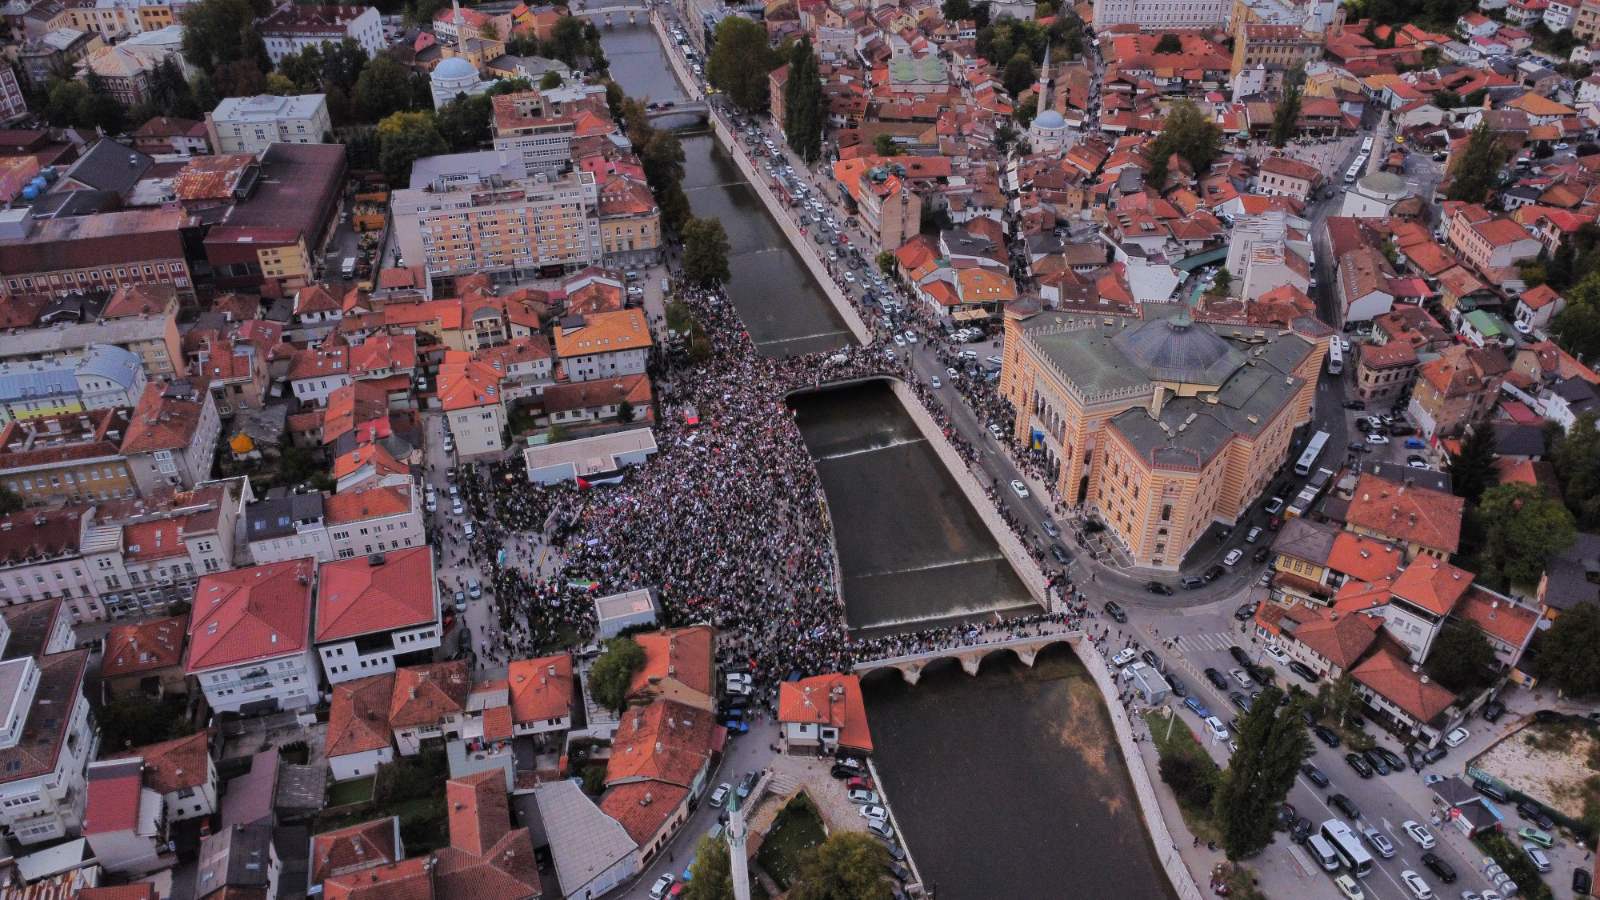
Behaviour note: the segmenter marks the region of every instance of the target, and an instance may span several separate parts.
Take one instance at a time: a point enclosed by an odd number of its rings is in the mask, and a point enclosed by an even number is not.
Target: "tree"
[[[942,16],[948,22],[955,22],[973,19],[973,11],[969,0],[945,0],[942,4]]]
[[[545,91],[549,91],[559,87],[564,83],[560,72],[553,69],[546,72],[541,78],[539,84],[539,89]]]
[[[1172,54],[1181,53],[1183,49],[1181,39],[1176,33],[1168,32],[1162,35],[1158,41],[1155,48],[1155,53],[1160,54]]]
[[[240,87],[242,69],[224,74],[230,67],[241,63],[263,76],[269,66],[265,46],[255,26],[256,17],[267,14],[267,3],[254,4],[249,0],[200,0],[186,8],[182,14],[182,53],[193,68],[202,72],[215,73],[221,90],[231,96],[236,95],[229,88]]]
[[[1285,90],[1284,94],[1275,110],[1271,133],[1272,144],[1276,147],[1283,147],[1298,131],[1302,89],[1298,86],[1291,86]]]
[[[1203,174],[1221,151],[1221,129],[1214,123],[1206,120],[1198,108],[1191,102],[1184,100],[1173,105],[1158,137],[1152,144],[1150,155],[1151,169],[1146,180],[1147,185],[1158,190],[1165,186],[1169,158],[1175,154],[1186,161],[1197,174]]]
[[[380,150],[379,165],[391,184],[408,184],[412,163],[417,159],[446,153],[450,149],[439,132],[432,114],[425,112],[397,112],[383,119],[378,126]]]
[[[1341,728],[1345,726],[1351,716],[1359,714],[1362,703],[1362,699],[1353,679],[1346,672],[1331,682],[1324,681],[1318,686],[1317,705],[1325,716],[1329,717]]]
[[[46,119],[50,124],[62,127],[82,126],[86,124],[79,120],[79,111],[82,103],[89,98],[89,90],[83,83],[73,80],[56,80],[48,88],[46,105],[43,112]]]
[[[730,278],[729,261],[730,245],[724,228],[719,220],[710,218],[690,218],[682,229],[683,247],[682,271],[687,282],[705,288],[714,288],[727,282]]]
[[[874,152],[880,156],[891,157],[899,154],[896,143],[892,134],[886,132],[877,134],[874,138]]]
[[[505,94],[525,92],[533,90],[535,85],[528,79],[519,77],[518,78],[502,79],[497,80],[484,92],[485,96],[493,97]]]
[[[1159,772],[1162,779],[1173,791],[1180,803],[1193,810],[1209,810],[1213,802],[1220,774],[1216,765],[1193,756],[1180,754],[1163,754],[1159,762]]]
[[[1548,496],[1541,488],[1526,484],[1508,484],[1494,486],[1483,493],[1477,511],[1485,530],[1485,541],[1479,556],[1480,576],[1492,581],[1503,580],[1516,585],[1530,585],[1537,582],[1549,559],[1571,544],[1575,538],[1576,528],[1572,514],[1561,502]]]
[[[605,648],[591,668],[589,676],[589,688],[594,700],[607,708],[619,713],[626,707],[629,686],[634,674],[645,664],[645,654],[641,646],[631,638],[623,636],[606,640]]]
[[[1448,199],[1476,203],[1484,201],[1494,185],[1505,159],[1505,151],[1490,128],[1487,121],[1483,121],[1474,129],[1464,150],[1451,164],[1450,169],[1452,180],[1447,194]]]
[[[632,403],[625,399],[618,404],[616,416],[619,422],[625,424],[633,422],[635,414],[635,410]]]
[[[452,151],[459,152],[476,149],[489,143],[492,136],[492,99],[484,95],[460,96],[440,107],[436,115],[436,125],[439,132],[449,145]]]
[[[1226,266],[1221,266],[1215,274],[1214,289],[1218,295],[1225,295],[1230,292],[1232,283],[1232,277],[1231,273]]]
[[[1494,432],[1490,427],[1480,426],[1471,429],[1460,444],[1460,453],[1451,453],[1445,469],[1450,475],[1454,494],[1467,500],[1469,505],[1476,505],[1484,492],[1498,482],[1498,473],[1495,467],[1497,456]]]
[[[414,108],[409,71],[393,58],[383,55],[375,58],[365,67],[356,81],[352,97],[355,113],[362,122],[378,122],[395,113]]]
[[[804,852],[795,879],[788,896],[791,900],[887,900],[892,896],[883,874],[889,861],[887,852],[881,844],[863,832],[841,830],[836,831],[818,846]]]
[[[713,47],[706,69],[707,77],[713,85],[727,93],[733,103],[747,113],[764,111],[769,105],[768,74],[776,65],[776,55],[770,46],[766,29],[752,20],[739,16],[727,16],[716,28]]]
[[[1429,676],[1446,688],[1458,694],[1474,693],[1493,681],[1498,665],[1494,650],[1477,626],[1452,620],[1440,632],[1426,660],[1426,668]]]
[[[1236,860],[1254,855],[1271,842],[1276,809],[1286,796],[1302,764],[1308,739],[1303,721],[1280,704],[1282,690],[1269,683],[1256,697],[1250,711],[1244,715],[1237,739],[1238,751],[1233,755],[1215,799],[1217,818],[1222,831],[1223,845],[1229,859]]]
[[[1024,51],[1020,51],[1007,62],[1002,74],[1002,84],[1013,98],[1017,98],[1038,80],[1038,72],[1031,58]]]
[[[893,252],[888,250],[878,252],[875,260],[878,267],[886,277],[892,278],[896,276],[897,263],[898,261]]]
[[[819,66],[808,35],[793,46],[789,55],[789,72],[785,84],[784,129],[789,146],[807,162],[813,162],[820,156],[826,110],[826,102],[822,90]]]
[[[1600,431],[1596,430],[1596,415],[1592,413],[1581,414],[1569,431],[1563,433],[1557,425],[1547,428],[1547,443],[1550,448],[1550,459],[1557,475],[1566,504],[1576,517],[1579,527],[1586,530],[1600,526]]]
[[[1600,607],[1592,603],[1581,603],[1562,613],[1538,640],[1536,659],[1539,677],[1552,681],[1565,696],[1588,697],[1600,694],[1600,656],[1594,649],[1600,646]]]
[[[691,878],[683,885],[682,900],[725,900],[734,896],[729,850],[725,842],[702,836],[699,842],[691,869]]]
[[[96,710],[95,718],[100,729],[102,746],[109,752],[117,752],[192,734],[194,729],[183,717],[182,703],[154,702],[137,693],[110,701]]]
[[[1463,106],[1462,98],[1459,94],[1453,91],[1445,90],[1441,90],[1435,93],[1433,100],[1433,105],[1442,110],[1448,110]]]

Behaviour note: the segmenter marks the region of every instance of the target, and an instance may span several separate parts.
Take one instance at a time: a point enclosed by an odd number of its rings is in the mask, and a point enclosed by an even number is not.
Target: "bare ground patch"
[[[1573,819],[1583,818],[1592,782],[1600,772],[1600,744],[1593,731],[1579,724],[1567,722],[1547,723],[1535,722],[1507,737],[1477,759],[1476,765],[1514,789],[1538,800]]]

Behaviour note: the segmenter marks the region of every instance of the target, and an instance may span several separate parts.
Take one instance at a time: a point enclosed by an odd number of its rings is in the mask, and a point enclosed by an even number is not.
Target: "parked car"
[[[859,807],[858,811],[860,815],[869,820],[886,820],[888,817],[888,812],[885,807],[875,804],[867,804]]]
[[[728,795],[732,790],[732,786],[727,783],[720,783],[714,790],[710,798],[710,805],[714,808],[721,808],[726,800]]]
[[[1269,499],[1263,507],[1264,512],[1270,515],[1275,515],[1284,507],[1284,501],[1282,497],[1274,496]]]
[[[1552,818],[1536,803],[1526,799],[1517,801],[1516,807],[1519,814],[1523,819],[1533,822],[1541,828],[1547,830],[1553,830],[1555,824]]]
[[[1365,900],[1365,895],[1360,884],[1350,874],[1346,873],[1334,877],[1334,884],[1340,895],[1345,900]]]
[[[1452,748],[1460,746],[1463,743],[1470,737],[1470,731],[1463,727],[1456,727],[1446,734],[1444,738],[1445,745]]]
[[[1395,772],[1403,772],[1405,768],[1405,763],[1397,754],[1387,748],[1379,746],[1368,752],[1374,752],[1382,756],[1390,769]]]
[[[1213,667],[1209,667],[1204,670],[1204,675],[1209,682],[1215,687],[1220,690],[1227,690],[1228,684],[1220,671]]]
[[[1173,595],[1174,591],[1171,587],[1161,582],[1152,580],[1146,583],[1146,588],[1149,593],[1160,595],[1169,596]]]
[[[1517,836],[1525,841],[1535,843],[1547,849],[1553,846],[1554,839],[1552,835],[1544,831],[1534,828],[1525,826],[1517,830]]]
[[[1308,762],[1301,765],[1301,771],[1304,776],[1315,785],[1320,788],[1327,788],[1331,783],[1329,778],[1314,764]]]
[[[1233,691],[1228,694],[1229,701],[1236,707],[1243,712],[1248,713],[1252,705],[1251,698],[1237,691]]]
[[[1370,749],[1363,752],[1362,756],[1379,776],[1387,776],[1391,771],[1387,761],[1383,756],[1375,751]]]
[[[1345,795],[1341,793],[1329,795],[1328,802],[1348,818],[1352,820],[1360,819],[1361,815],[1359,808]]]
[[[1125,624],[1127,621],[1127,615],[1123,608],[1116,602],[1108,600],[1103,607],[1103,611],[1119,624]]]
[[[1196,698],[1192,696],[1184,699],[1184,705],[1199,718],[1204,719],[1208,718],[1211,714],[1208,708]]]
[[[1132,647],[1126,648],[1115,655],[1112,660],[1113,665],[1118,668],[1123,667],[1133,662],[1137,657],[1137,653]]]
[[[1492,700],[1485,704],[1480,713],[1484,719],[1492,723],[1497,721],[1504,715],[1506,708],[1504,704],[1498,700]]]
[[[1522,843],[1522,850],[1538,871],[1546,874],[1552,870],[1551,862],[1542,848],[1532,843]]]
[[[1258,604],[1255,602],[1247,602],[1238,607],[1235,611],[1234,618],[1240,621],[1245,621],[1254,617]],[[1247,655],[1241,662],[1249,661]]]
[[[1291,833],[1291,838],[1295,843],[1305,845],[1314,826],[1310,819],[1305,817],[1301,817],[1294,823]]]
[[[1345,755],[1345,760],[1350,767],[1355,770],[1362,779],[1367,779],[1373,777],[1374,771],[1372,767],[1361,754],[1352,752]]]
[[[1298,676],[1309,683],[1316,683],[1320,681],[1320,676],[1308,666],[1299,660],[1290,660],[1287,667]]]
[[[667,896],[674,883],[675,876],[669,873],[662,875],[655,881],[650,890],[649,895],[652,900],[664,900]]]
[[[1140,655],[1141,659],[1149,666],[1159,671],[1163,668],[1158,657],[1152,650],[1146,649]]]
[[[1230,645],[1229,652],[1233,659],[1241,665],[1248,665],[1251,661],[1249,654],[1236,645]]]
[[[1313,734],[1327,746],[1331,748],[1337,748],[1341,743],[1341,739],[1337,733],[1326,726],[1320,725],[1313,725],[1310,730]]]
[[[1226,742],[1229,738],[1229,731],[1220,719],[1215,716],[1210,716],[1205,719],[1205,723],[1213,739],[1218,742]]]
[[[1401,881],[1415,900],[1433,900],[1434,895],[1427,883],[1415,872],[1408,869],[1401,872]]]
[[[883,838],[893,838],[895,833],[893,828],[887,821],[878,819],[867,819],[867,827],[870,832]]]
[[[1578,896],[1587,896],[1591,893],[1592,885],[1592,877],[1587,869],[1581,866],[1574,868],[1571,880],[1571,887],[1574,894]]]
[[[1232,678],[1242,687],[1248,690],[1256,686],[1255,684],[1247,673],[1241,669],[1232,669],[1229,673]]]
[[[1438,877],[1444,884],[1453,884],[1457,879],[1455,869],[1435,854],[1428,852],[1421,855],[1421,859],[1424,865]]]
[[[1420,847],[1425,850],[1432,849],[1437,843],[1435,838],[1425,826],[1414,820],[1407,820],[1402,823],[1401,830]]]
[[[1223,566],[1230,568],[1236,566],[1242,558],[1244,552],[1240,549],[1236,548],[1229,551],[1225,556],[1223,560]]]

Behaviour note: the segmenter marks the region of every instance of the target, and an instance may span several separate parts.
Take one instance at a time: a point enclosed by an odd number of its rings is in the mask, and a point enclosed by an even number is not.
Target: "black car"
[[[1256,602],[1248,602],[1235,609],[1234,618],[1239,621],[1245,621],[1251,619],[1255,614],[1257,607]]]
[[[1301,772],[1306,778],[1319,788],[1326,788],[1331,784],[1330,780],[1318,767],[1311,763],[1307,762],[1301,766]]]
[[[1252,699],[1237,691],[1231,691],[1228,696],[1230,702],[1236,707],[1244,712],[1249,712],[1252,704]]]
[[[1374,769],[1366,759],[1359,753],[1352,752],[1345,755],[1345,760],[1350,767],[1355,770],[1362,779],[1368,779],[1373,777]]]
[[[831,774],[833,778],[842,779],[864,775],[866,772],[865,768],[852,760],[840,760],[831,766]]]
[[[1360,400],[1348,400],[1343,403],[1345,409],[1354,410],[1365,410],[1366,404]]]
[[[1399,772],[1403,772],[1405,768],[1405,763],[1399,755],[1388,749],[1383,747],[1377,747],[1370,751],[1381,755],[1392,771]]]
[[[1504,704],[1497,700],[1492,700],[1484,705],[1481,712],[1482,718],[1490,722],[1495,722],[1504,715],[1506,708]]]
[[[893,861],[898,862],[904,862],[906,858],[905,852],[894,841],[878,836],[878,840]]]
[[[1189,575],[1191,576],[1182,576],[1180,580],[1181,586],[1186,590],[1195,590],[1201,588],[1207,583],[1205,578],[1198,576]]]
[[[1228,687],[1228,682],[1219,670],[1215,668],[1206,668],[1203,673],[1207,680],[1220,690],[1226,690]]]
[[[1432,852],[1424,852],[1421,856],[1422,863],[1442,881],[1446,884],[1454,883],[1457,879],[1455,869]]]
[[[1531,801],[1524,799],[1517,802],[1516,807],[1519,814],[1523,819],[1533,822],[1542,830],[1551,831],[1554,827],[1554,822],[1546,812],[1539,806]]]
[[[1219,565],[1212,565],[1203,573],[1202,577],[1205,583],[1211,583],[1223,575],[1225,570]]]
[[[1328,798],[1329,804],[1336,808],[1351,820],[1359,819],[1361,815],[1359,808],[1346,796],[1341,793],[1335,793]]]
[[[1298,813],[1293,805],[1286,802],[1280,804],[1276,819],[1276,825],[1277,829],[1286,831],[1290,830],[1299,819]]]
[[[1312,733],[1328,747],[1333,748],[1340,746],[1341,740],[1338,734],[1328,727],[1321,725],[1316,725],[1311,728]]]
[[[1571,885],[1574,894],[1580,896],[1588,896],[1592,888],[1592,876],[1584,867],[1575,867],[1572,874]]]
[[[1265,562],[1271,554],[1270,548],[1266,547],[1259,547],[1252,555],[1253,562],[1259,564]]]
[[[1050,546],[1050,553],[1057,563],[1063,566],[1071,565],[1072,557],[1059,543],[1052,543]]]
[[[1163,674],[1168,683],[1173,694],[1181,698],[1185,698],[1189,696],[1186,685],[1174,675],[1166,673]]]
[[[1379,753],[1376,750],[1370,749],[1363,752],[1362,757],[1379,776],[1386,776],[1390,774],[1390,768],[1386,759]]]
[[[1122,607],[1114,601],[1107,601],[1103,607],[1103,611],[1119,624],[1124,624],[1128,621],[1126,614]]]
[[[1233,659],[1241,666],[1248,666],[1252,663],[1249,655],[1242,649],[1236,645],[1229,646],[1229,652]]]
[[[1146,583],[1146,587],[1147,591],[1153,594],[1171,596],[1174,592],[1171,587],[1161,582],[1152,580]]]
[[[1422,760],[1425,765],[1430,765],[1435,763],[1444,758],[1448,755],[1448,748],[1441,744],[1422,752]]]
[[[1147,649],[1141,652],[1141,659],[1148,665],[1160,672],[1162,667],[1159,659],[1152,650]]]
[[[1275,672],[1269,667],[1257,664],[1252,662],[1244,664],[1244,668],[1253,680],[1260,684],[1264,685],[1271,684],[1275,679]],[[1286,693],[1283,697],[1287,698]]]
[[[1289,669],[1308,683],[1316,683],[1320,681],[1320,676],[1308,666],[1298,660],[1291,660],[1288,666]]]
[[[1297,844],[1306,845],[1313,828],[1313,824],[1309,818],[1301,817],[1296,822],[1292,830],[1291,835],[1292,840]]]

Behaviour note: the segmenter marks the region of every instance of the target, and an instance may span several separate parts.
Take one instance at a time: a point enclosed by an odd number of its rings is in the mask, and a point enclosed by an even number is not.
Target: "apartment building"
[[[1407,342],[1397,341],[1381,345],[1365,344],[1360,347],[1356,373],[1358,395],[1362,401],[1369,403],[1387,403],[1398,397],[1413,380],[1418,361],[1415,349]]]
[[[1543,247],[1538,239],[1512,219],[1491,214],[1481,206],[1463,203],[1449,216],[1446,237],[1447,244],[1458,253],[1481,275],[1496,284],[1517,276],[1515,267],[1520,262],[1538,257]]]
[[[376,7],[353,5],[288,5],[279,7],[256,25],[272,64],[277,67],[285,57],[311,47],[340,43],[347,38],[356,41],[370,58],[383,51],[385,44],[380,16]]]
[[[221,424],[214,397],[204,384],[181,379],[164,384],[149,384],[134,411],[121,450],[142,493],[151,494],[167,489],[188,489],[210,478],[213,461],[221,430]]]
[[[585,381],[644,373],[653,339],[643,312],[637,308],[565,317],[554,329],[554,348],[561,376],[570,381]]]
[[[441,645],[442,636],[440,600],[431,547],[423,546],[322,563],[319,571],[314,639],[328,683],[335,684],[373,675],[393,673],[398,666],[431,662],[434,649]]]
[[[1407,411],[1426,437],[1454,437],[1460,435],[1467,426],[1488,416],[1497,403],[1500,386],[1511,366],[1503,352],[1495,348],[1480,349],[1465,345],[1451,345],[1435,358],[1420,364]]]
[[[369,486],[333,494],[295,494],[252,502],[244,510],[251,559],[258,565],[311,556],[320,563],[418,547],[426,545],[420,494],[406,476],[388,476]]]
[[[1194,4],[1177,0],[1095,0],[1093,7],[1093,21],[1097,30],[1103,32],[1116,25],[1133,25],[1145,31],[1215,28],[1225,25],[1231,3],[1227,0],[1203,0]]]
[[[1245,70],[1261,66],[1270,71],[1285,71],[1319,58],[1322,52],[1323,40],[1321,34],[1309,33],[1299,25],[1288,25],[1250,22],[1234,24],[1233,64],[1229,74],[1235,76]]]
[[[147,377],[167,378],[184,373],[184,361],[177,324],[179,293],[173,286],[154,284],[119,287],[103,304],[98,298],[75,294],[57,296],[50,317],[38,316],[6,332],[0,340],[0,363],[35,361],[77,361],[98,345],[118,347],[136,355]]]
[[[226,98],[205,118],[211,145],[217,154],[240,153],[262,154],[274,143],[291,143],[308,144],[323,143],[333,131],[325,94],[308,94],[287,96],[265,95],[240,98]]]
[[[572,143],[577,135],[580,115],[594,117],[593,113],[564,114],[548,109],[540,91],[525,91],[498,95],[492,98],[493,108],[494,148],[502,165],[520,163],[523,174],[558,174],[573,167]]]
[[[0,432],[0,483],[31,505],[86,502],[135,497],[140,492],[137,479],[121,448],[130,427],[131,413],[127,408],[90,410],[72,414],[9,421]]]
[[[218,809],[218,774],[207,750],[208,735],[203,733],[126,750],[119,749],[88,767],[88,798],[84,832],[102,865],[108,870],[135,876],[176,864],[176,850],[167,845],[172,824],[217,813]]]
[[[479,361],[464,351],[448,351],[438,373],[438,397],[458,453],[465,458],[504,449],[507,417],[500,389],[501,373],[487,363]]]
[[[98,588],[80,548],[81,536],[87,511],[80,507],[46,511],[21,511],[0,517],[0,604],[7,608],[39,602],[62,603],[72,622],[96,621],[104,618],[103,608],[98,598]]]
[[[611,175],[600,190],[598,210],[604,263],[609,266],[651,265],[658,261],[661,242],[660,211],[647,184],[623,174]]]
[[[570,728],[573,699],[573,668],[570,654],[563,653],[553,656],[511,661],[506,675],[514,735],[521,736],[563,731]]]
[[[513,281],[574,271],[599,263],[603,256],[598,213],[598,189],[594,173],[580,170],[554,176],[542,174],[524,175],[521,160],[506,162],[494,151],[422,158],[414,164],[410,188],[393,192],[391,204],[395,235],[403,257],[413,264],[421,264],[433,279],[480,272],[497,281]]]
[[[0,664],[0,756],[0,831],[20,845],[28,846],[80,834],[85,805],[86,769],[98,750],[98,736],[83,688],[89,650],[71,650],[8,659]]]
[[[1574,35],[1582,42],[1591,43],[1600,37],[1600,0],[1583,0],[1575,8],[1571,27]]]
[[[1061,313],[1008,313],[1000,389],[1018,411],[1011,434],[1041,449],[1057,491],[1067,505],[1095,510],[1140,566],[1176,570],[1185,553],[1213,522],[1234,523],[1268,484],[1289,453],[1293,430],[1308,419],[1319,367],[1326,348],[1324,326],[1317,334],[1195,323],[1183,312],[1172,318],[1105,322]]]
[[[81,357],[0,363],[0,424],[12,420],[64,415],[87,411],[135,406],[144,389],[147,380],[139,357],[132,352],[110,345],[96,345],[89,348]]]
[[[197,587],[191,616],[186,671],[197,680],[213,710],[248,714],[308,708],[317,702],[321,671],[310,641],[316,563],[308,558],[245,568],[203,577]]]
[[[109,211],[86,216],[36,219],[30,206],[0,211],[0,271],[4,278],[3,295],[44,294],[57,297],[148,284],[161,284],[175,287],[181,297],[191,301],[195,296],[180,230],[196,223],[183,209],[168,207]],[[12,350],[3,350],[0,356],[21,355]],[[112,339],[100,343],[120,343]]]

